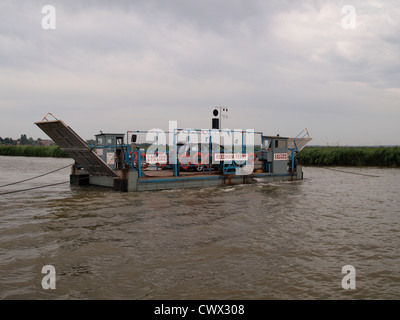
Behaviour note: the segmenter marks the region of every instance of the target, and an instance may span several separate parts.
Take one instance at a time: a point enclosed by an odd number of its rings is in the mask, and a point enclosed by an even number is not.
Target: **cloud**
[[[340,143],[366,144],[370,142],[368,127],[375,119],[379,119],[379,140],[388,144],[395,143],[398,130],[392,119],[398,116],[399,80],[399,8],[394,1],[353,1],[357,17],[355,30],[344,30],[341,25],[344,2],[314,1],[156,1],[53,1],[57,16],[57,30],[41,29],[41,1],[2,2],[0,25],[0,136],[18,137],[21,133],[45,137],[32,123],[50,111],[64,120],[87,140],[99,131],[166,128],[169,120],[177,120],[184,127],[210,127],[212,108],[217,105],[230,107],[229,127],[262,129],[267,134],[295,135],[307,126],[317,143],[337,142],[340,127]],[[18,114],[19,127],[14,125]],[[353,125],[341,126],[351,120]]]

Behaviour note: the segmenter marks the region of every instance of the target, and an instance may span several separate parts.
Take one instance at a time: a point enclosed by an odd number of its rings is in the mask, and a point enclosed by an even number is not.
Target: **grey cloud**
[[[29,128],[42,114],[53,110],[61,117],[73,120],[88,138],[101,128],[109,127],[127,129],[140,124],[142,128],[165,127],[166,121],[175,118],[192,127],[208,125],[210,109],[215,105],[225,105],[231,107],[230,127],[250,126],[289,135],[306,126],[315,127],[317,144],[336,139],[336,130],[340,123],[355,119],[362,109],[367,123],[374,113],[377,118],[392,117],[398,114],[394,107],[397,91],[387,94],[386,89],[399,87],[399,73],[398,26],[394,17],[397,9],[393,1],[385,1],[385,5],[377,11],[372,2],[353,1],[360,16],[358,29],[345,32],[341,27],[341,6],[348,3],[324,1],[210,1],[53,1],[53,3],[57,11],[57,29],[51,32],[40,28],[42,1],[4,1],[0,6],[2,14],[0,21],[0,109],[2,113],[0,136],[9,135],[8,130],[18,136],[21,130],[10,127],[16,109],[23,115],[24,127]],[[354,133],[354,129],[346,128],[343,135]],[[395,129],[389,126],[384,132],[392,132],[391,140]],[[71,116],[79,111],[79,117]],[[93,122],[83,121],[89,117]]]

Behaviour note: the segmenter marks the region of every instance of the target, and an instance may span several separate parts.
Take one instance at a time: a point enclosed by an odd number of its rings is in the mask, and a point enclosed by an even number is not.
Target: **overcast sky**
[[[228,0],[62,1],[24,1],[2,0],[0,6],[0,137],[19,138],[22,133],[35,138],[48,138],[34,123],[50,112],[70,126],[86,140],[100,132],[122,132],[155,128],[168,129],[168,120],[177,120],[180,128],[210,128],[213,106],[228,107],[228,119],[221,124],[224,128],[262,131],[267,135],[295,136],[306,127],[313,139],[312,144],[368,145],[383,144],[400,144],[400,2],[396,0],[319,1],[315,0],[283,1]],[[45,4],[53,5],[56,11],[56,29],[43,29],[42,20],[49,22],[42,9]],[[355,8],[355,20],[350,20],[350,11],[341,12],[345,4]]]

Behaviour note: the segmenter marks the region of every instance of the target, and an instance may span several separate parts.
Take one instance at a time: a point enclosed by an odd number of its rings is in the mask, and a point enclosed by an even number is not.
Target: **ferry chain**
[[[24,182],[39,178],[47,175],[61,170],[71,166],[73,164],[70,164],[66,166],[60,168],[37,176],[22,180],[0,186],[0,188],[13,185]],[[15,193],[32,190],[52,186],[68,183],[70,181],[65,181],[63,182],[56,183],[40,186],[34,187],[18,190],[11,191],[2,193],[0,193],[0,195],[3,195]]]

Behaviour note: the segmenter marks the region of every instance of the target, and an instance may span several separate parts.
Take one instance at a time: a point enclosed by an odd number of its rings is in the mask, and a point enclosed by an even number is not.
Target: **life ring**
[[[255,154],[254,152],[250,152],[248,155],[248,161],[250,164],[254,164],[255,162]]]
[[[193,156],[192,158],[192,162],[194,166],[194,170],[200,172],[203,170],[202,154],[200,152],[196,152]],[[199,155],[200,157],[200,163],[199,160]]]
[[[132,151],[129,151],[129,161],[132,165],[133,167],[134,165],[133,156],[132,155]]]
[[[180,161],[181,168],[185,170],[189,168],[191,164],[190,162],[190,158],[185,154],[187,153],[183,153],[179,158],[179,163]],[[183,164],[182,161],[183,159],[187,159],[187,164]],[[186,160],[185,161],[186,163]]]
[[[208,153],[202,153],[201,156],[201,163],[205,168],[209,168],[211,163],[210,160],[210,154]]]
[[[138,154],[135,150],[135,152],[133,152],[133,156],[132,158],[133,162],[132,160],[134,166],[137,167],[138,167]]]
[[[197,152],[193,155],[192,160],[193,165],[197,165],[196,166],[203,164],[201,162],[201,157],[200,159],[200,163],[199,160],[199,155],[201,155],[201,153],[199,152]]]
[[[144,153],[140,153],[142,154],[141,157],[141,167],[142,169],[146,169],[149,165],[150,164],[145,162],[145,157]],[[133,162],[136,167],[138,167],[138,154],[135,150],[134,155],[134,160],[135,158],[134,162]]]

